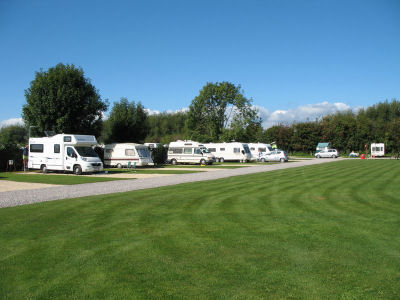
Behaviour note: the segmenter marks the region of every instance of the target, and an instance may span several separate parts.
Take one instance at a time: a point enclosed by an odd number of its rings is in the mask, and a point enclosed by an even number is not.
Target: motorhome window
[[[233,148],[233,153],[240,153],[240,148]]]
[[[41,153],[43,152],[43,144],[30,144],[30,152],[34,152]]]
[[[191,154],[194,152],[192,150],[194,149],[191,148],[184,148],[184,154]]]
[[[268,146],[269,151],[273,151],[273,148],[270,146]]]
[[[54,144],[54,153],[60,153],[60,144]]]
[[[225,148],[220,148],[220,151],[225,151]]]
[[[244,149],[246,153],[250,153],[250,151],[248,145],[243,145]]]
[[[135,153],[134,149],[125,149],[125,155],[128,156],[134,156],[135,154]]]
[[[65,141],[63,142],[71,142],[71,136],[64,136],[63,140]]]
[[[98,157],[97,153],[96,153],[92,147],[85,147],[81,146],[83,147],[75,147],[80,156],[85,157]]]
[[[170,148],[169,151],[170,154],[181,154],[183,153],[183,149],[181,148]]]
[[[203,153],[210,153],[210,150],[203,146],[200,148]]]
[[[266,152],[266,148],[258,148],[258,152]]]
[[[207,149],[211,152],[216,152],[216,148],[209,148]]]
[[[136,149],[139,156],[140,157],[150,157],[150,153],[148,149],[149,148],[138,148],[140,149]]]
[[[197,154],[201,154],[202,152],[200,148],[195,148],[194,153]]]
[[[67,149],[67,156],[72,157],[74,157],[76,154],[73,148],[69,147]]]

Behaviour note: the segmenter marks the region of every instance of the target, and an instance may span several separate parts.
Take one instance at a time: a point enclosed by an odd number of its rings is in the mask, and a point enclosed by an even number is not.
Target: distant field
[[[64,175],[48,173],[49,174],[35,173],[11,172],[2,172],[0,175],[0,180],[8,180],[20,182],[43,183],[50,184],[69,185],[87,183],[102,182],[116,180],[122,180],[117,178],[93,177],[82,175],[83,176],[71,175]]]
[[[388,160],[343,160],[332,163],[174,186],[116,194],[64,200],[0,209],[0,299],[114,298],[119,299],[133,298],[270,299],[294,298],[299,299],[400,299],[400,161]]]

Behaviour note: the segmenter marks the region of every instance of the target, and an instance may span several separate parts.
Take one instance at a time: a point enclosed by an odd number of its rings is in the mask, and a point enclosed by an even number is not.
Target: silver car
[[[261,153],[259,157],[256,159],[260,162],[277,161],[283,162],[287,162],[289,159],[289,158],[286,152],[278,149],[268,153]]]
[[[337,158],[339,156],[339,152],[335,149],[325,149],[327,150],[322,150],[319,152],[315,153],[315,157],[318,158]]]

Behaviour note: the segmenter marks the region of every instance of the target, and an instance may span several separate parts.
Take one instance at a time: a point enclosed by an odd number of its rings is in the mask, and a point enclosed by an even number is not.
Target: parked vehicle
[[[351,158],[354,158],[359,157],[359,153],[357,153],[353,151],[349,154],[350,159]]]
[[[146,146],[151,150],[156,148],[160,145],[163,145],[160,143],[144,143],[145,147]]]
[[[381,157],[385,156],[385,147],[384,143],[372,143],[371,146],[371,156],[374,157]]]
[[[259,156],[257,160],[260,162],[267,162],[274,161],[287,162],[289,159],[288,155],[285,151],[278,149],[275,150],[267,153],[263,153]]]
[[[328,150],[323,150],[319,152],[315,153],[315,157],[318,158],[335,158],[339,157],[339,152],[335,149],[326,149]]]
[[[108,166],[117,167],[117,168],[126,167],[129,165],[135,164],[135,166],[145,166],[153,163],[148,147],[144,145],[133,143],[115,143],[111,144],[104,145],[104,164]]]
[[[235,142],[229,143],[207,143],[203,146],[207,147],[210,152],[213,153],[217,162],[231,161],[235,161],[246,162],[251,160],[251,154],[248,145],[243,143]]]
[[[208,150],[204,145],[194,141],[187,140],[183,141],[179,140],[179,141],[169,143],[167,161],[174,165],[179,163],[206,164],[211,164],[215,161],[215,157]]]
[[[270,144],[258,143],[248,143],[248,145],[251,155],[251,161],[256,160],[264,153],[268,153],[274,151],[274,150]]]
[[[29,139],[29,153],[28,168],[33,169],[39,169],[44,173],[50,170],[67,171],[71,171],[78,175],[82,173],[91,172],[99,172],[103,171],[103,165],[95,150],[94,152],[93,146],[97,145],[97,141],[95,137],[90,135],[58,134],[50,137],[32,138]]]

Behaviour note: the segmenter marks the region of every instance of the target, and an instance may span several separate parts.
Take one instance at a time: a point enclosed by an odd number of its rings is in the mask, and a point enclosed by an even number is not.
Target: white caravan
[[[371,156],[374,157],[381,157],[385,156],[385,147],[384,143],[372,143],[371,146]]]
[[[235,142],[229,143],[207,143],[203,145],[208,148],[209,151],[214,154],[215,160],[220,162],[229,161],[236,161],[245,162],[251,160],[251,154],[248,145],[243,143]]]
[[[108,166],[113,166],[119,168],[126,166],[135,164],[135,166],[145,166],[153,163],[148,147],[144,145],[133,143],[112,143],[104,146],[104,164]]]
[[[251,160],[256,160],[260,157],[262,153],[267,154],[273,151],[274,150],[270,144],[258,143],[248,143],[248,145],[251,155]]]
[[[194,141],[187,140],[183,141],[179,140],[169,144],[167,161],[172,164],[183,163],[189,163],[198,164],[196,163],[205,164],[211,164],[215,161],[215,157],[208,150],[204,145]]]
[[[54,135],[56,136],[29,139],[29,154],[28,167],[31,169],[40,169],[45,174],[48,170],[69,171],[73,172],[78,175],[84,172],[98,172],[103,171],[103,164],[93,148],[97,143],[95,136],[87,135],[61,134]]]

